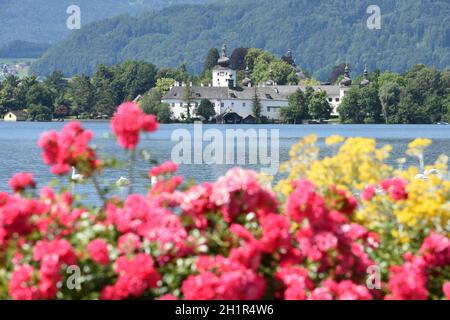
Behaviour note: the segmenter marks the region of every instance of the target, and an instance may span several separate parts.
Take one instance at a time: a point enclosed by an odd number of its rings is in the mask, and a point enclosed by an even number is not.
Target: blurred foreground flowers
[[[110,159],[100,159],[95,149],[88,144],[93,136],[78,123],[70,123],[60,132],[44,133],[39,143],[43,150],[43,158],[54,173],[64,178],[72,167],[82,173],[86,183],[93,182],[103,204],[92,207],[67,190],[45,187],[37,191],[32,174],[20,173],[11,179],[12,193],[0,193],[0,298],[5,299],[263,299],[450,299],[450,183],[448,179],[447,159],[443,156],[431,167],[423,165],[423,154],[430,141],[420,139],[411,143],[408,154],[418,159],[419,167],[395,168],[386,163],[391,147],[378,148],[373,139],[330,137],[325,142],[334,148],[334,155],[322,159],[314,136],[306,137],[291,149],[291,161],[282,166],[289,175],[272,189],[268,187],[267,178],[236,167],[213,183],[185,184],[182,177],[175,175],[178,166],[170,162],[149,169],[149,192],[145,195],[130,194],[123,199],[114,194],[114,188],[99,185],[98,178],[115,163]],[[155,131],[158,125],[153,117],[145,116],[134,103],[120,105],[112,124],[119,143],[130,156],[130,177],[121,179],[119,186],[132,188],[133,169],[140,133]]]

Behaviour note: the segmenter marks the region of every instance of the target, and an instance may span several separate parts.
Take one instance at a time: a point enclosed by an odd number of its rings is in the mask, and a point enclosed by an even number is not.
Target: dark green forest
[[[78,5],[81,10],[81,18],[82,26],[89,23],[110,17],[126,13],[136,15],[147,10],[159,10],[166,7],[182,3],[202,3],[208,0],[79,0],[75,1],[71,0],[0,0],[0,44],[4,44],[10,42],[18,40],[39,43],[55,43],[63,39],[72,32],[66,28],[66,21],[69,16],[66,12],[67,8],[71,5]]]
[[[83,73],[92,74],[98,64],[114,65],[126,60],[144,60],[160,66],[176,66],[186,61],[188,70],[195,73],[201,73],[205,50],[213,46],[218,47],[224,42],[228,43],[229,48],[246,47],[262,48],[280,56],[289,48],[293,50],[297,64],[321,80],[327,80],[331,68],[344,62],[349,62],[355,75],[361,73],[366,62],[371,70],[403,72],[419,63],[442,68],[450,67],[450,2],[446,0],[434,0],[400,1],[384,0],[376,1],[381,10],[381,30],[370,30],[366,24],[370,14],[365,11],[373,1],[368,0],[356,1],[328,0],[227,0],[201,5],[183,5],[167,8],[157,13],[148,12],[137,18],[125,15],[93,23],[72,34],[64,41],[54,46],[33,66],[33,70],[42,76],[56,70],[62,70],[66,76]]]
[[[43,44],[24,41],[16,40],[18,41],[13,41],[6,44],[0,47],[0,58],[38,58],[51,46],[48,44]]]

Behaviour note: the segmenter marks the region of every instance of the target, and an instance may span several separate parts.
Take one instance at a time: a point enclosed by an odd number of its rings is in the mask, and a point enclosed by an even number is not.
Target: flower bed
[[[315,137],[308,137],[292,148],[290,161],[282,166],[290,174],[273,188],[268,188],[268,178],[240,168],[233,169],[213,183],[185,184],[180,176],[175,175],[178,166],[170,162],[149,169],[149,190],[147,195],[132,194],[133,169],[140,133],[156,131],[158,125],[154,117],[144,115],[134,103],[121,105],[112,122],[112,127],[120,145],[130,154],[130,176],[120,187],[129,185],[130,193],[124,200],[114,194],[114,188],[105,188],[98,183],[98,176],[116,164],[110,159],[100,159],[89,143],[93,135],[76,122],[68,124],[62,131],[43,134],[39,142],[44,161],[55,175],[65,179],[72,166],[80,173],[86,183],[93,182],[102,204],[97,206],[86,205],[75,195],[62,188],[44,187],[38,190],[31,173],[19,173],[10,180],[11,193],[0,193],[0,299],[240,299],[450,299],[450,201],[450,184],[448,180],[447,159],[443,156],[431,167],[424,167],[422,157],[429,140],[417,140],[411,143],[408,154],[417,157],[422,168],[394,168],[386,164],[390,147],[378,149],[374,140],[369,139],[330,137],[326,143],[335,146],[335,155],[320,159]]]

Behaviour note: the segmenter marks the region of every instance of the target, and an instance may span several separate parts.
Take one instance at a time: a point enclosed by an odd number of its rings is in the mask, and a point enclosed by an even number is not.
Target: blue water
[[[280,162],[287,161],[289,148],[301,138],[312,133],[320,137],[319,144],[323,148],[322,155],[327,155],[331,151],[324,146],[323,138],[333,135],[341,135],[347,137],[364,137],[377,138],[379,145],[390,144],[395,148],[391,160],[393,164],[398,157],[403,157],[408,143],[416,137],[433,138],[433,144],[427,152],[426,157],[427,162],[433,161],[441,154],[450,155],[450,126],[427,125],[298,125],[203,125],[203,130],[212,129],[217,129],[223,133],[228,129],[267,129],[270,137],[270,129],[279,129],[279,154]],[[33,172],[40,186],[47,184],[53,177],[50,173],[48,167],[42,163],[37,142],[41,133],[50,130],[60,130],[65,123],[36,123],[24,122],[12,123],[0,122],[0,190],[8,190],[8,181],[12,174],[18,172]],[[161,162],[170,158],[172,149],[179,141],[171,141],[171,134],[178,129],[186,129],[193,135],[193,125],[179,124],[161,125],[157,132],[143,136],[140,148],[148,151],[154,160]],[[94,139],[93,143],[101,149],[101,153],[113,155],[122,160],[127,159],[128,155],[119,147],[112,136],[109,123],[103,122],[85,122],[82,126],[94,132]],[[219,165],[192,164],[180,166],[179,174],[200,182],[215,180],[235,165]],[[140,159],[137,163],[136,178],[136,191],[144,193],[148,186],[148,181],[145,177],[152,165]],[[102,183],[113,183],[121,176],[127,176],[127,169],[123,168],[107,172],[101,178]],[[92,187],[88,185],[80,185],[75,187],[75,192],[85,194],[89,198],[93,197]],[[243,167],[259,170],[260,165],[247,165]],[[70,186],[69,180],[64,180],[64,185]],[[250,141],[250,148],[254,148],[256,144]],[[413,159],[408,159],[412,163]]]

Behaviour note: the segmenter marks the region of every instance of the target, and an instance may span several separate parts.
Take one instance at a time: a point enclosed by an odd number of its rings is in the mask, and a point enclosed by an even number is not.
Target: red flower
[[[97,263],[104,266],[108,265],[109,261],[109,252],[107,242],[101,239],[95,239],[97,240],[93,240],[88,244],[87,249],[88,253],[89,253],[92,260]]]
[[[134,150],[139,142],[139,135],[141,131],[152,132],[156,130],[158,126],[155,116],[145,114],[136,103],[130,102],[125,102],[119,106],[117,111],[114,115],[111,125],[114,133],[118,139],[118,144],[124,148],[130,150]]]
[[[118,249],[120,253],[125,254],[131,254],[135,252],[136,250],[140,249],[141,245],[140,237],[137,235],[133,233],[126,233],[119,237],[118,242]]]
[[[156,285],[160,278],[158,271],[154,268],[154,263],[153,258],[145,254],[141,253],[131,258],[124,256],[119,257],[116,261],[114,269],[119,276],[115,284],[111,286],[107,286],[103,288],[101,298],[105,300],[118,300],[127,298],[131,296],[137,298],[142,296],[146,290],[156,287]]]
[[[376,192],[376,188],[373,186],[367,186],[363,191],[361,195],[362,200],[367,201],[369,201],[375,196]]]
[[[447,300],[450,300],[450,282],[446,282],[446,284],[445,282],[442,289],[445,296]]]
[[[28,265],[22,265],[17,268],[12,274],[9,284],[9,294],[13,299],[18,300],[34,300],[39,299],[39,292],[37,288],[32,285],[32,279],[34,271],[32,267]]]
[[[33,178],[33,174],[29,173],[18,173],[11,178],[9,182],[9,185],[12,190],[17,193],[17,192],[21,192],[26,189],[29,188],[34,188],[36,187],[36,183]]]
[[[408,195],[406,191],[406,181],[400,178],[394,178],[386,180],[385,180],[380,183],[380,186],[384,191],[389,193],[390,197],[394,200],[398,201],[400,200],[404,200],[408,198]]]
[[[211,200],[221,211],[224,216],[225,220],[229,223],[233,222],[237,219],[239,215],[248,213],[253,211],[259,216],[270,213],[277,212],[277,201],[275,195],[271,192],[262,188],[258,180],[258,176],[256,172],[239,168],[234,168],[227,172],[225,176],[220,177],[214,185],[211,196]]]
[[[42,156],[45,163],[51,166],[51,173],[58,175],[63,175],[69,172],[71,167],[76,167],[83,176],[88,177],[92,175],[94,170],[100,166],[100,162],[96,157],[94,150],[89,146],[89,142],[93,139],[93,132],[84,130],[79,122],[71,122],[65,126],[61,132],[52,131],[42,134],[38,144],[43,150]]]
[[[150,177],[154,177],[163,175],[167,174],[171,174],[177,171],[178,167],[178,165],[171,161],[167,161],[158,166],[153,167],[150,171],[149,175]]]

